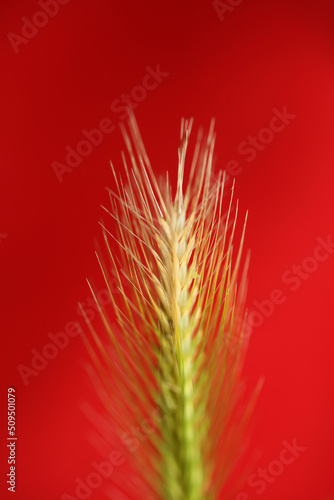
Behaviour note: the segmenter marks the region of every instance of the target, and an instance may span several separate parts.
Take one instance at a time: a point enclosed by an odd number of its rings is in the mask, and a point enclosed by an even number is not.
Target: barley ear
[[[240,387],[246,343],[242,341],[245,324],[244,306],[247,283],[248,257],[241,273],[243,230],[238,248],[234,248],[238,205],[233,203],[233,189],[226,187],[226,176],[221,172],[214,176],[212,167],[215,138],[213,122],[207,135],[199,134],[189,172],[186,176],[186,155],[193,120],[182,120],[178,172],[175,185],[170,185],[169,176],[158,182],[149,161],[134,116],[130,114],[128,126],[122,125],[128,155],[123,154],[125,181],[118,177],[112,164],[116,190],[110,192],[111,207],[104,209],[113,221],[116,231],[103,222],[105,253],[97,256],[118,326],[110,320],[107,309],[101,304],[92,289],[102,323],[97,327],[89,326],[91,334],[86,340],[104,386],[101,396],[120,436],[127,435],[136,425],[146,432],[140,448],[127,456],[134,475],[127,480],[128,499],[138,497],[168,500],[198,500],[218,498],[240,454],[243,444],[244,428],[253,408],[254,398],[242,403]],[[117,282],[116,292],[111,286],[112,280]],[[146,430],[150,420],[151,431]]]

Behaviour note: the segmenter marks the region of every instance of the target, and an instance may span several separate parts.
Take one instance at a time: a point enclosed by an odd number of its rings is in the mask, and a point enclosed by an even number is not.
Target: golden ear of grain
[[[240,453],[244,427],[251,409],[250,404],[244,418],[237,417],[239,386],[245,349],[242,342],[248,258],[237,289],[237,280],[244,237],[243,231],[237,254],[233,259],[233,241],[236,224],[237,206],[233,216],[232,193],[225,211],[224,192],[225,176],[220,172],[213,183],[212,162],[215,139],[213,122],[205,139],[199,134],[187,183],[184,188],[185,160],[193,120],[182,120],[178,172],[175,197],[167,175],[165,183],[158,183],[147,156],[134,116],[130,114],[129,132],[122,126],[130,163],[123,154],[126,184],[113,173],[116,181],[116,192],[111,192],[111,208],[105,210],[115,222],[116,234],[103,224],[103,231],[107,252],[107,259],[98,258],[119,327],[116,333],[102,306],[94,295],[110,343],[117,356],[117,367],[106,350],[106,340],[90,325],[95,347],[91,349],[105,385],[105,402],[112,386],[117,383],[119,391],[110,408],[110,415],[122,436],[135,425],[156,414],[157,429],[145,437],[145,447],[136,453],[137,473],[141,478],[142,494],[166,500],[200,500],[217,498]],[[110,285],[110,267],[115,271],[118,295],[113,295]],[[120,260],[116,260],[113,248],[118,245]]]

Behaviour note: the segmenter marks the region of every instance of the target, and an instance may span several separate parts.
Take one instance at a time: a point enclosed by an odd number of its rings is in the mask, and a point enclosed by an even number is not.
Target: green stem
[[[169,252],[165,257],[165,265],[169,273],[169,280],[166,291],[170,306],[164,312],[168,319],[169,329],[161,332],[161,353],[160,362],[161,384],[161,405],[164,415],[164,419],[162,423],[162,432],[164,440],[163,459],[164,500],[203,500],[203,489],[204,477],[196,413],[194,389],[194,349],[192,343],[193,326],[189,313],[191,306],[188,289],[186,284],[187,276],[187,261],[184,257],[187,251],[187,241],[184,231],[184,216],[179,216],[176,220],[172,221],[166,234],[169,238]]]

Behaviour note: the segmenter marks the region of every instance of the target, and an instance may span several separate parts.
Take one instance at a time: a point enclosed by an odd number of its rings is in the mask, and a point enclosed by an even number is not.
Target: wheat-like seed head
[[[240,454],[243,430],[253,404],[247,405],[244,417],[238,415],[239,387],[245,345],[241,342],[244,323],[244,306],[248,257],[237,290],[237,281],[244,236],[234,257],[233,244],[238,206],[233,217],[233,189],[225,210],[225,176],[220,172],[213,182],[212,162],[215,136],[212,124],[206,138],[199,134],[186,187],[184,187],[185,161],[192,121],[182,121],[178,172],[175,197],[168,175],[164,181],[158,182],[146,154],[135,119],[130,115],[129,132],[122,126],[131,166],[123,153],[126,183],[118,178],[112,165],[117,192],[110,191],[111,207],[105,210],[115,223],[116,233],[102,223],[107,258],[97,256],[119,326],[116,330],[92,289],[108,337],[107,341],[89,324],[96,349],[90,347],[94,361],[100,372],[106,390],[101,396],[124,443],[130,443],[134,425],[154,421],[157,428],[145,436],[138,451],[130,450],[129,457],[135,476],[127,480],[130,499],[132,486],[144,498],[171,500],[191,500],[216,499]],[[116,274],[119,294],[113,295],[110,287],[111,270]],[[108,342],[117,356],[117,361],[108,353]],[[116,245],[119,257],[113,252]]]

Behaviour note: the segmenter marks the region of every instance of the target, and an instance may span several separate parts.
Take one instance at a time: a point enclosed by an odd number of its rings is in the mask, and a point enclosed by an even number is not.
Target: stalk
[[[164,236],[166,243],[166,250],[163,255],[163,262],[167,272],[164,289],[165,296],[170,298],[170,307],[166,309],[167,328],[161,328],[162,344],[160,363],[161,379],[160,385],[161,397],[161,406],[166,416],[162,430],[165,444],[163,458],[164,462],[163,466],[166,477],[164,492],[164,500],[201,500],[204,494],[203,471],[197,428],[194,392],[193,367],[194,361],[194,349],[192,339],[194,328],[189,311],[194,308],[194,301],[187,288],[188,270],[187,256],[189,252],[189,240],[185,223],[185,213],[177,214],[177,208],[174,203],[172,212],[166,222]]]

